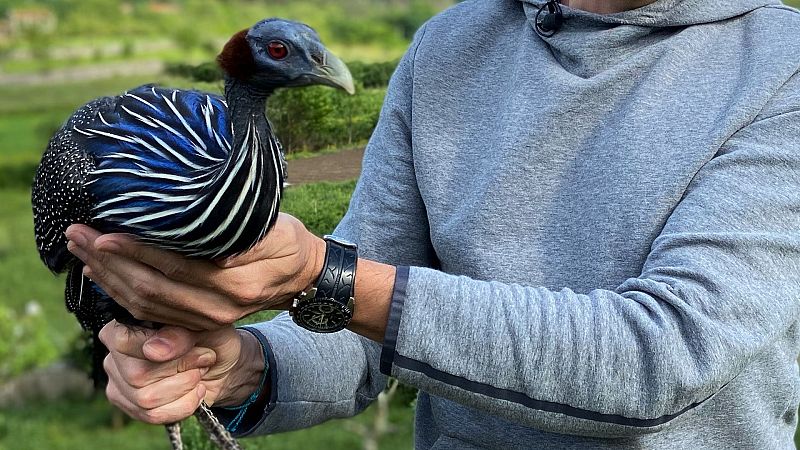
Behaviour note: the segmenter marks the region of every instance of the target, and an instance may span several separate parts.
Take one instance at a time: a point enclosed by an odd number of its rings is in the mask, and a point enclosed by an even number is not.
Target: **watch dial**
[[[342,306],[337,303],[329,302],[314,302],[314,303],[303,306],[298,313],[300,323],[304,324],[308,328],[314,331],[324,332],[325,331],[337,331],[343,328],[349,323],[350,315],[345,312]]]

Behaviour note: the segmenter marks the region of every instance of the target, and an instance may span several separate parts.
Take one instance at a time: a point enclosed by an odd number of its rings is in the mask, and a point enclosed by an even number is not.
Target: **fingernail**
[[[153,337],[146,341],[145,345],[154,353],[158,356],[165,357],[171,354],[172,348],[171,343],[165,339],[158,337]]]
[[[216,358],[215,357],[214,353],[208,352],[210,353],[205,353],[199,356],[197,362],[198,366],[201,367],[206,367],[210,366],[214,363]]]
[[[82,273],[86,278],[90,278],[91,280],[92,275],[92,271],[90,267],[88,266],[84,266],[83,270],[82,268]]]
[[[115,253],[119,253],[122,248],[119,243],[112,240],[103,240],[98,244],[97,249],[106,252]]]
[[[87,258],[87,253],[80,247],[78,245],[75,241],[70,240],[67,244],[68,251],[78,258],[85,262]]]
[[[198,397],[200,400],[204,399],[206,392],[206,388],[204,384],[199,384],[197,388],[196,393]]]
[[[76,244],[81,247],[85,247],[88,242],[86,238],[82,233],[75,231],[73,227],[71,226],[66,230],[65,234],[69,240],[73,241]]]
[[[199,369],[199,371],[201,375],[201,377],[206,375],[209,372],[210,368],[211,367],[203,367]]]

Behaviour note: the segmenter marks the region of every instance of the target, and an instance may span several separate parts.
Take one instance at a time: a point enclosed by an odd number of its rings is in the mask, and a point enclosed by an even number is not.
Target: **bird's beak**
[[[345,63],[335,55],[326,49],[323,52],[323,61],[313,69],[312,76],[318,83],[341,89],[351,95],[355,94],[355,88],[353,79],[351,74]]]

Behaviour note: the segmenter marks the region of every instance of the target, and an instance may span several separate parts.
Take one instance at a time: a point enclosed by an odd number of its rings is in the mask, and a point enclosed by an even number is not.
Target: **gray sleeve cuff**
[[[396,271],[395,280],[390,309],[390,313],[383,342],[383,346],[380,358],[380,372],[386,375],[391,375],[391,371],[394,360],[398,333],[399,332],[400,320],[406,297],[406,288],[408,280],[410,268],[407,266],[399,266]]]

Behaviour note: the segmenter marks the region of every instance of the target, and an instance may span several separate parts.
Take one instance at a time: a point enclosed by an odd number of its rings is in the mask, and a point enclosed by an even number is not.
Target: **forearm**
[[[395,336],[387,335],[382,357],[382,371],[438,397],[543,430],[562,433],[606,436],[650,433],[670,424],[673,419],[706,400],[729,381],[784,323],[763,297],[764,304],[734,318],[706,313],[707,302],[722,310],[740,301],[733,290],[709,296],[678,281],[631,279],[616,291],[596,290],[588,294],[476,280],[413,267],[405,290],[394,300],[404,306],[392,309],[389,328],[397,331]],[[772,325],[765,330],[762,320]]]
[[[288,315],[284,313],[270,321],[248,326],[265,338],[270,362],[269,379],[265,382],[273,390],[268,401],[261,409],[263,416],[255,429],[249,430],[243,427],[242,432],[248,434],[268,434],[310,427],[329,419],[349,417],[363,410],[386,387],[386,377],[380,373],[378,365],[380,345],[347,330],[328,334],[310,332],[296,325]]]
[[[348,327],[352,331],[379,343],[383,341],[388,320],[396,269],[394,266],[380,263],[365,259],[359,259],[355,288],[355,309],[353,318]]]

